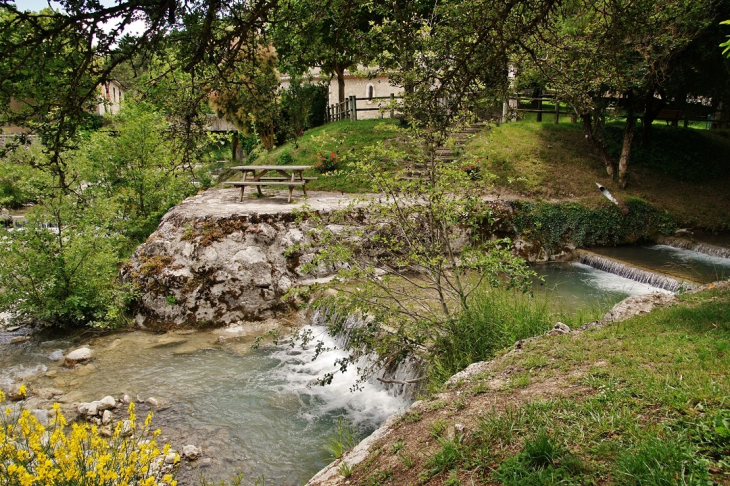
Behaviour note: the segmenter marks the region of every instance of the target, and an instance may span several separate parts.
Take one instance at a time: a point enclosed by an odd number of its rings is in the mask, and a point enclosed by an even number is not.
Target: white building
[[[100,85],[99,86],[101,98],[94,113],[100,115],[110,114],[114,115],[118,113],[124,98],[124,87],[117,81],[111,80]]]
[[[357,115],[358,120],[390,117],[389,105],[391,94],[398,98],[404,89],[399,86],[390,85],[388,74],[378,74],[376,70],[358,66],[355,70],[346,70],[344,75],[345,83],[345,100],[352,96],[356,97]],[[338,81],[336,76],[322,75],[320,68],[315,68],[310,71],[310,82],[314,84],[329,80],[328,89],[328,106],[338,105],[339,99]],[[281,87],[286,89],[289,85],[289,76],[283,75],[281,79]]]

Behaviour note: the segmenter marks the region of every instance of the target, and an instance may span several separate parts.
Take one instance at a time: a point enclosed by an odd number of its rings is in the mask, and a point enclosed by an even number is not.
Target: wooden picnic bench
[[[666,109],[659,110],[660,111],[655,119],[658,120],[663,120],[667,122],[668,125],[671,122],[673,126],[677,126],[679,121],[682,116],[682,110]]]
[[[256,166],[253,165],[249,166],[238,166],[230,168],[233,170],[239,170],[243,172],[243,181],[227,181],[226,184],[241,188],[241,193],[240,200],[243,201],[245,186],[256,186],[259,195],[263,197],[262,186],[286,186],[289,190],[289,195],[288,202],[291,202],[292,195],[294,187],[301,187],[305,197],[307,196],[306,189],[306,183],[311,180],[316,180],[316,177],[303,177],[303,172],[312,166],[266,166],[262,165]],[[273,173],[278,174],[278,176],[271,176],[267,174]]]

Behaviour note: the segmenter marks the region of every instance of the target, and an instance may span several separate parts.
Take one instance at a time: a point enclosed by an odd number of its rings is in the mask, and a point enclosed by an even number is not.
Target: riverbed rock
[[[64,391],[56,388],[40,388],[34,390],[34,394],[40,398],[45,399],[52,399],[60,396],[64,394]]]
[[[145,400],[145,403],[151,406],[156,408],[160,406],[160,402],[157,398],[153,397],[150,397]]]
[[[112,409],[116,407],[116,400],[111,396],[106,396],[100,400],[99,403],[99,410],[103,411]]]
[[[558,335],[567,334],[571,332],[571,331],[570,327],[565,324],[561,322],[557,322],[554,326],[552,330],[548,331],[547,335]]]
[[[282,297],[290,287],[313,277],[301,273],[302,266],[312,260],[315,250],[291,251],[294,245],[308,243],[313,224],[305,218],[299,218],[291,211],[302,205],[297,201],[289,205],[281,198],[239,200],[240,192],[234,189],[213,189],[188,199],[165,215],[156,231],[134,253],[129,264],[121,271],[123,280],[134,285],[142,295],[134,319],[140,327],[198,325],[208,323],[228,324],[244,321],[257,321],[278,315],[292,308],[292,303],[283,301]],[[314,193],[306,200],[312,211],[328,212],[347,202],[348,196]],[[313,274],[315,278],[330,276],[334,270],[323,267]]]
[[[197,460],[202,452],[201,449],[193,445],[185,445],[182,450],[182,455],[186,460],[191,461]]]
[[[112,414],[110,410],[104,410],[101,420],[103,425],[108,425],[111,423],[112,419]]]
[[[87,347],[82,347],[71,352],[66,355],[64,362],[66,366],[72,367],[77,364],[87,362],[93,358],[93,354],[91,349]]]
[[[30,336],[17,336],[13,338],[12,338],[9,343],[12,344],[19,344],[24,343],[30,340]]]
[[[646,314],[656,307],[663,307],[672,304],[676,299],[675,295],[662,293],[654,293],[650,294],[642,295],[627,298],[615,305],[604,317],[602,321],[603,324],[622,321],[638,315]]]
[[[88,404],[87,410],[86,414],[91,417],[96,416],[98,415],[100,407],[100,402],[98,401],[93,401]]]

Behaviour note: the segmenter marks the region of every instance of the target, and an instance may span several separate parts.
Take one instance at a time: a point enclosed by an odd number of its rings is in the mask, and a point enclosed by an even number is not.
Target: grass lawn
[[[322,174],[314,169],[304,172],[304,176],[320,178],[307,184],[307,188],[314,190],[349,192],[362,192],[363,188],[353,183],[345,174],[350,163],[364,147],[395,138],[395,121],[386,120],[365,120],[356,122],[342,121],[329,124],[309,130],[301,137],[294,142],[288,142],[268,152],[263,152],[247,160],[246,165],[314,165],[318,160],[318,154],[333,154],[338,158],[338,172]]]
[[[570,200],[592,207],[604,201],[594,182],[599,182],[620,198],[638,197],[669,212],[684,226],[701,227],[714,230],[730,228],[730,192],[726,189],[730,183],[730,132],[676,128],[655,124],[652,145],[643,148],[640,134],[635,137],[630,185],[627,190],[622,190],[606,174],[603,154],[584,138],[581,125],[570,123],[566,116],[556,125],[549,116],[541,123],[534,122],[534,113],[530,119],[490,127],[471,138],[463,149],[458,150],[460,157],[457,163],[476,163],[486,168],[494,177],[484,179],[484,192],[502,197],[551,201]],[[272,165],[314,165],[319,153],[336,155],[340,166],[338,172],[321,174],[313,168],[304,175],[320,178],[307,185],[310,189],[354,193],[366,189],[345,176],[349,165],[364,147],[389,140],[399,143],[395,122],[388,120],[365,120],[356,122],[343,121],[325,125],[308,131],[294,143],[289,142],[271,151],[254,154],[245,163]],[[622,123],[614,122],[605,127],[608,156],[617,161],[622,139],[623,129]],[[221,180],[234,176],[233,171],[224,171]],[[238,164],[226,161],[225,167]]]
[[[730,193],[727,189],[730,182],[730,137],[728,132],[700,130],[655,126],[653,144],[648,148],[641,147],[640,136],[635,136],[634,153],[630,184],[627,190],[622,190],[607,176],[602,154],[585,139],[580,125],[566,121],[557,125],[548,121],[540,123],[525,120],[493,127],[475,136],[465,149],[463,157],[468,160],[485,160],[489,170],[495,175],[494,188],[484,188],[505,196],[549,200],[573,200],[592,207],[603,199],[594,182],[599,182],[619,198],[638,197],[670,212],[684,225],[720,229],[730,228]],[[619,123],[607,126],[607,140],[610,158],[618,159],[623,127]]]
[[[680,297],[678,304],[596,330],[541,338],[495,360],[481,374],[429,398],[416,411],[405,414],[388,436],[371,448],[370,458],[355,466],[348,481],[354,485],[420,484],[425,485],[497,484],[518,485],[615,485],[730,484],[730,347],[730,288],[726,287]]]

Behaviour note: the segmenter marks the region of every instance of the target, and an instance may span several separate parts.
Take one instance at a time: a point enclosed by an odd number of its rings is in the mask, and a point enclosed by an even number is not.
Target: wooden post
[[[343,119],[351,119],[351,115],[350,110],[351,110],[350,105],[350,97],[349,97],[345,99],[345,111]]]
[[[557,124],[559,123],[560,111],[560,103],[558,98],[554,96],[555,108],[554,123]]]
[[[391,105],[390,116],[391,119],[395,118],[395,97],[394,93],[390,93],[390,101]]]
[[[350,105],[351,109],[351,121],[357,121],[357,106],[356,104],[357,100],[355,95],[353,95],[349,98],[351,99]]]
[[[537,91],[538,92],[537,109],[537,116],[536,121],[538,122],[542,122],[542,111],[543,105],[542,98],[543,94],[542,93],[542,89],[539,88]]]

